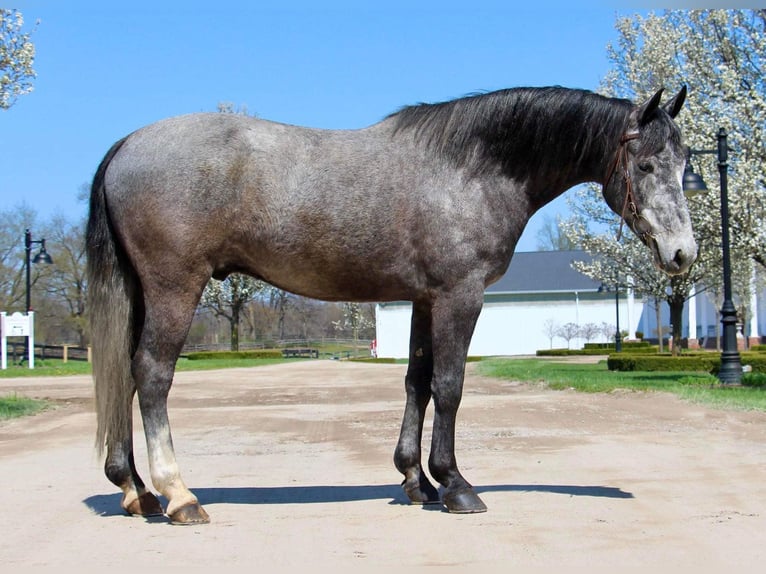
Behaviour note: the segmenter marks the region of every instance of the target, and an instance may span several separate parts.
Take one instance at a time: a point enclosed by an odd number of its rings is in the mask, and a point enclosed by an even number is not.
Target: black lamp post
[[[26,228],[25,233],[25,253],[26,293],[25,310],[28,316],[31,310],[31,263],[41,263],[52,264],[53,260],[46,250],[44,238],[40,240],[33,240],[30,230]],[[21,360],[22,364],[25,358],[29,356],[29,338],[25,338],[25,346],[23,355]],[[41,247],[39,252],[31,259],[31,250],[33,244],[39,244]]]
[[[40,240],[33,240],[30,230],[26,228],[25,233],[25,256],[26,278],[26,301],[25,310],[27,314],[31,311],[31,263],[41,263],[52,264],[53,260],[46,250],[45,244],[46,240],[44,238]],[[38,244],[42,247],[32,260],[31,258],[31,249],[33,244]]]
[[[620,330],[619,307],[619,283],[616,283],[614,288],[615,294],[615,306],[616,320],[615,343],[615,352],[622,352],[622,339]],[[602,284],[598,289],[599,292],[609,292],[612,288],[605,286],[607,285]]]
[[[736,385],[741,383],[742,367],[740,355],[737,347],[736,334],[736,325],[737,321],[736,310],[732,298],[728,196],[728,157],[727,134],[725,128],[720,128],[717,136],[718,142],[717,150],[698,150],[688,149],[688,154],[686,166],[683,178],[683,191],[688,194],[707,191],[707,187],[702,177],[692,171],[690,159],[692,155],[717,154],[720,182],[720,207],[722,231],[722,247],[723,265],[724,299],[721,311],[721,322],[723,326],[723,345],[720,370],[718,376],[721,384]]]

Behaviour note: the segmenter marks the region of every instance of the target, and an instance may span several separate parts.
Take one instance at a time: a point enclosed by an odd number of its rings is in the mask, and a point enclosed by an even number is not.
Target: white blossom
[[[14,9],[0,8],[0,109],[7,109],[11,107],[19,96],[31,92],[33,88],[32,81],[36,76],[33,66],[35,55],[35,48],[30,39],[30,33],[22,31],[24,21],[22,13]]]
[[[674,10],[646,16],[636,15],[617,20],[618,40],[607,48],[613,66],[601,85],[603,94],[639,101],[665,86],[672,94],[682,85],[688,85],[689,93],[684,107],[677,119],[687,144],[695,151],[716,151],[718,128],[727,129],[729,149],[728,185],[733,291],[741,307],[748,301],[753,261],[766,268],[766,79],[766,10]],[[654,268],[649,252],[633,235],[616,240],[616,216],[607,210],[593,188],[581,188],[572,203],[573,215],[562,227],[571,239],[598,256],[592,264],[576,263],[575,267],[593,278],[612,285],[632,276],[637,291],[678,308],[688,295],[692,284],[717,294],[722,291],[721,250],[720,180],[715,153],[693,154],[691,161],[694,170],[703,176],[709,191],[688,199],[692,222],[700,250],[698,259],[686,275],[669,278]]]

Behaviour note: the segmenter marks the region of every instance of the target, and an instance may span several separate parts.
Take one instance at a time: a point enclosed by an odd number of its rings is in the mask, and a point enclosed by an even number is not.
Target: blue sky
[[[26,202],[43,220],[60,213],[74,220],[86,214],[86,205],[77,201],[78,190],[89,182],[104,153],[114,141],[142,126],[165,117],[199,111],[214,111],[219,102],[230,102],[266,119],[321,128],[341,129],[366,127],[405,104],[445,100],[477,91],[517,86],[560,85],[595,90],[608,69],[606,43],[616,40],[615,19],[635,11],[600,1],[543,0],[521,8],[508,1],[473,2],[394,0],[376,3],[328,1],[230,2],[166,1],[100,2],[16,2],[30,27],[39,19],[33,38],[37,49],[35,91],[0,116],[0,203],[3,210]],[[566,210],[565,195],[533,218],[517,250],[535,250],[537,229],[545,216]]]

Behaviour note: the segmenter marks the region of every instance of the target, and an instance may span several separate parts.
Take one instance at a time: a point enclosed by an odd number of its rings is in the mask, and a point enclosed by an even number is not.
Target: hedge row
[[[623,349],[630,349],[632,350],[646,348],[657,348],[657,346],[653,345],[648,341],[623,341],[622,345]],[[608,343],[584,343],[584,349],[586,350],[590,349],[611,350],[615,349],[615,342],[610,342]]]
[[[536,356],[583,356],[604,355],[616,352],[614,344],[597,344],[602,346],[595,347],[586,345],[583,349],[552,349],[536,350]],[[656,345],[647,344],[629,348],[623,347],[623,351],[627,351],[632,354],[656,354],[660,348]]]
[[[256,350],[236,351],[202,351],[189,353],[184,356],[190,360],[228,359],[226,360],[239,359],[279,359],[284,358],[280,349],[257,349]]]
[[[720,367],[721,354],[700,352],[701,353],[688,353],[675,357],[669,354],[646,355],[642,354],[617,353],[609,355],[607,362],[608,370],[621,371],[696,371],[712,373],[716,373]],[[749,365],[753,372],[766,373],[766,357],[763,353],[751,352],[744,352],[740,354],[742,366]]]

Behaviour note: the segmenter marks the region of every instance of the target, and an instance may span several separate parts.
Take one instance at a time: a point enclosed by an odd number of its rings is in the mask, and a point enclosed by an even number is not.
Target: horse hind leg
[[[132,406],[134,393],[130,393],[128,403],[121,406],[122,419],[119,424],[114,426],[110,435],[107,439],[107,454],[104,466],[104,470],[108,479],[122,490],[123,496],[121,503],[122,508],[130,515],[145,516],[158,516],[164,513],[161,503],[153,493],[148,491],[135,466],[133,448]],[[123,432],[116,432],[117,425],[121,428]]]
[[[395,467],[405,476],[402,487],[412,503],[421,504],[436,504],[440,502],[438,492],[425,475],[421,461],[421,448],[423,424],[426,410],[431,398],[431,381],[433,370],[433,358],[431,340],[431,309],[426,305],[414,303],[411,324],[409,365],[405,379],[406,399],[405,409],[400,434],[394,456]]]
[[[209,516],[199,503],[197,498],[187,487],[182,478],[176,461],[167,410],[167,399],[172,383],[175,365],[185,340],[200,293],[165,291],[160,298],[153,300],[147,297],[145,319],[139,344],[133,359],[132,370],[136,385],[146,440],[153,486],[168,499],[167,514],[173,524],[200,524],[209,522]]]
[[[106,448],[104,471],[108,479],[123,491],[121,506],[128,514],[147,516],[162,514],[163,510],[158,498],[147,490],[135,467],[133,448],[133,405],[136,388],[131,372],[131,352],[134,334],[140,326],[140,306],[135,304],[135,285],[128,281],[106,282],[97,275],[91,283],[91,315],[100,319],[91,321],[94,349],[93,376],[98,425],[96,446],[99,452]]]

